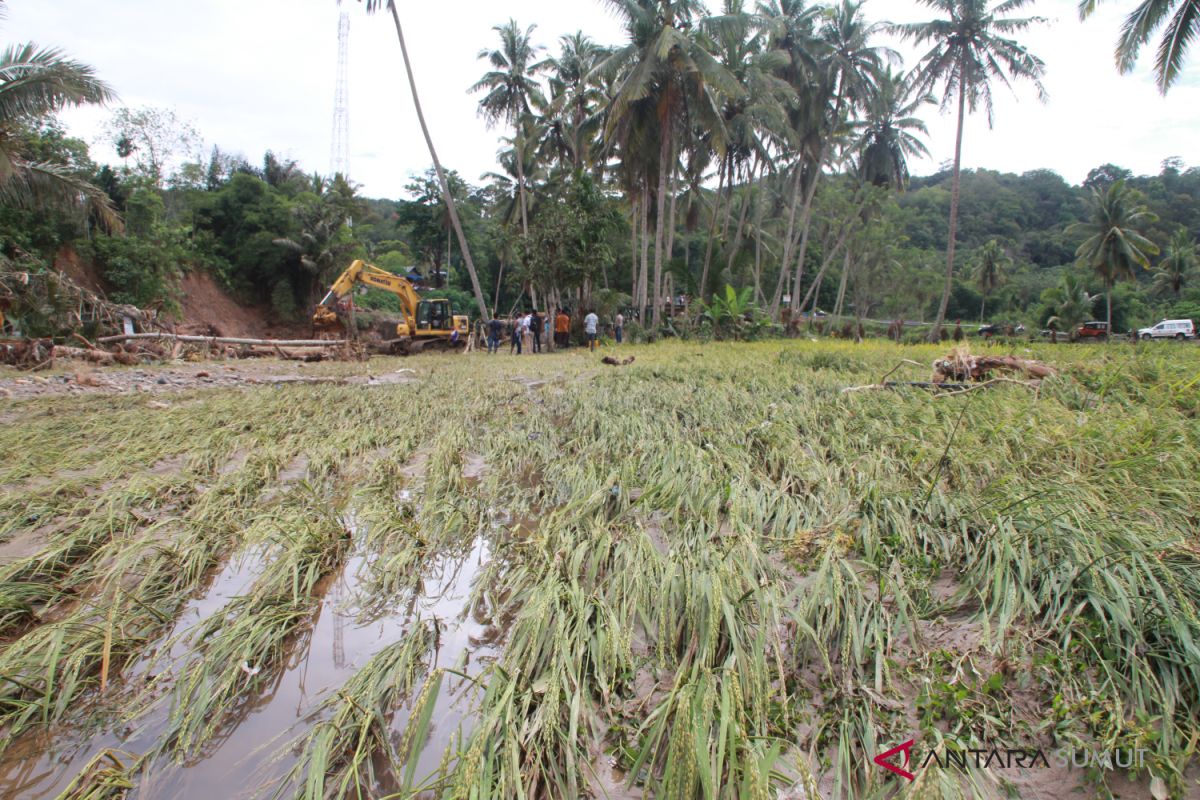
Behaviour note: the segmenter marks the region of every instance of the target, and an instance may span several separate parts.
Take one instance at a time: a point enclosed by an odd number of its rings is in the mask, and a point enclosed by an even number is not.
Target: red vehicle
[[[1080,339],[1094,338],[1099,339],[1105,339],[1108,335],[1108,327],[1106,322],[1100,321],[1089,321],[1081,324],[1077,330],[1077,337]]]

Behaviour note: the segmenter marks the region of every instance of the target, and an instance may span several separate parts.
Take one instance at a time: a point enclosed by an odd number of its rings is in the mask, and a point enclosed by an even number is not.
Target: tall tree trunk
[[[520,124],[518,121],[517,134],[514,143],[514,152],[518,178],[519,202],[522,226],[522,237],[526,239],[528,234],[527,215],[527,206],[523,165],[523,134],[520,129]]]
[[[727,271],[732,279],[732,269],[742,242],[746,218],[751,200],[750,194],[747,194],[744,198],[741,208],[733,242],[732,241],[731,248],[727,262]],[[752,183],[748,183],[746,192],[750,192],[752,188]]]
[[[775,290],[771,300],[770,315],[773,319],[777,319],[781,300],[784,277],[790,268],[796,212],[799,204],[800,193],[803,170],[803,159],[801,158],[797,163],[785,235],[783,242],[783,250],[780,265],[780,271]]]
[[[646,322],[646,308],[648,304],[649,247],[650,242],[649,231],[649,207],[650,203],[647,184],[644,180],[642,190],[642,199],[641,208],[642,212],[641,229],[641,263],[639,273],[638,288],[636,301],[639,309],[639,323],[644,326]]]
[[[673,165],[671,150],[670,119],[662,121],[661,142],[659,156],[659,170],[658,191],[656,201],[655,248],[654,257],[654,280],[652,321],[653,329],[657,331],[661,321],[661,302],[662,270],[664,239],[664,230],[666,223],[666,196],[670,173]],[[670,101],[669,90],[667,106],[669,115]]]
[[[985,307],[986,299],[986,293],[984,293],[981,298],[981,302],[980,313],[979,321],[981,325],[983,324]]]
[[[809,300],[813,300],[812,310],[816,311],[816,300],[820,285],[829,267],[839,252],[846,243],[849,236],[854,227],[853,222],[849,222],[839,235],[834,245],[828,252],[823,260],[816,277],[798,308],[801,313],[807,305]]]
[[[728,232],[732,214],[732,206],[734,194],[734,186],[736,175],[735,166],[731,157],[726,160],[727,179],[725,183],[725,188],[726,196],[724,208],[721,237],[724,240],[728,239]]]
[[[838,318],[842,315],[845,294],[851,269],[851,254],[848,247],[844,254],[844,263],[835,306],[833,313],[834,318]]]
[[[795,269],[791,295],[791,307],[794,313],[800,313],[799,293],[802,283],[811,227],[811,213],[816,190],[822,170],[821,165],[823,159],[819,159],[815,166],[815,170],[809,187],[805,194],[801,223],[801,235]]]
[[[388,4],[393,18],[409,83],[414,106],[420,126],[433,162],[443,196],[445,200],[471,282],[481,319],[489,319],[489,314],[465,235],[457,211],[456,204],[451,193],[442,167],[437,155],[421,106],[413,72],[395,2],[391,0]]]
[[[505,258],[501,253],[499,271],[497,277],[493,308],[499,309],[499,300],[505,263]]]
[[[755,241],[754,280],[754,295],[755,301],[761,308],[765,306],[765,299],[762,294],[761,281],[762,257],[762,240],[761,236],[762,216],[762,192],[761,185],[755,195],[755,207],[754,230]]]
[[[670,202],[668,216],[667,239],[664,260],[666,271],[664,281],[670,280],[671,275],[670,266],[672,260],[676,225],[676,199],[677,190],[674,173],[674,159],[672,159],[672,170],[669,176],[668,189],[670,196]],[[673,309],[673,291],[668,291],[664,293],[671,304]]]
[[[637,254],[641,252],[637,248],[637,230],[642,222],[641,210],[637,203],[642,199],[634,193],[634,203],[630,206],[629,225],[629,296],[632,301],[637,302]]]
[[[1106,296],[1106,332],[1105,341],[1111,341],[1112,335],[1112,294],[1114,282],[1110,276],[1106,276],[1105,280]]]
[[[835,95],[837,99],[834,106],[832,118],[832,127],[828,136],[822,138],[817,154],[811,183],[805,197],[802,218],[802,231],[791,295],[793,312],[802,310],[795,304],[801,287],[811,224],[811,216],[813,200],[823,169],[824,160],[828,144],[839,121],[843,103],[842,88],[844,84],[844,75],[839,73]]]
[[[724,168],[724,161],[723,159],[719,173],[719,181],[714,201],[711,218],[707,245],[698,292],[699,299],[703,301],[707,295],[707,285],[717,224],[720,213],[725,173]]]
[[[961,151],[965,111],[965,86],[960,79],[958,106],[958,115],[955,150],[952,178],[951,199],[948,238],[947,267],[946,278],[942,296],[936,318],[930,334],[930,342],[939,342],[942,325],[944,322],[952,287],[957,227],[958,209],[960,193],[960,179]]]

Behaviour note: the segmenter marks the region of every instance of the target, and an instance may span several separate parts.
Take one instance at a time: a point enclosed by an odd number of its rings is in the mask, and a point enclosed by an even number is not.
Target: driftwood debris
[[[630,356],[620,360],[611,356],[605,356],[600,360],[603,364],[615,366],[620,366],[627,365],[634,362],[636,357]]]
[[[1040,385],[1042,379],[1057,375],[1058,371],[1055,367],[1036,360],[1019,358],[1014,356],[977,356],[970,353],[965,345],[954,348],[948,356],[933,362],[933,374],[930,381],[888,381],[889,377],[904,364],[923,366],[906,358],[884,375],[877,383],[843,388],[843,393],[904,388],[916,388],[930,390],[944,396],[949,396],[1004,383],[1017,385],[1036,390]],[[1024,375],[1026,380],[992,375],[996,372]]]
[[[972,354],[965,348],[960,347],[953,350],[947,357],[936,360],[933,364],[933,375],[932,379],[934,383],[975,381],[976,382],[989,380],[994,372],[1018,373],[1037,380],[1057,375],[1057,371],[1054,367],[1032,359],[1025,359],[1013,356],[977,356]]]

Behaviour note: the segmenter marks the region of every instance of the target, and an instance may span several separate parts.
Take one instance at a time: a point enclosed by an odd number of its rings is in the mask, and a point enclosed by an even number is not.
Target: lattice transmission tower
[[[343,11],[340,15],[338,27],[338,52],[330,158],[332,174],[340,173],[349,178],[349,120],[348,97],[349,13]]]

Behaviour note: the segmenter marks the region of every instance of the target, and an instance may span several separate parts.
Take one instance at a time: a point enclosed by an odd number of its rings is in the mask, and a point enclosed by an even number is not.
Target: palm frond
[[[0,120],[14,120],[45,117],[68,107],[89,104],[102,104],[115,99],[115,94],[107,84],[97,78],[92,67],[66,58],[60,50],[49,48],[39,48],[32,43],[11,45],[0,54]]]
[[[26,161],[19,159],[12,159],[13,170],[7,181],[0,183],[0,201],[21,207],[40,209],[56,207],[74,208],[94,215],[102,227],[113,232],[120,232],[123,228],[123,221],[108,195],[99,187],[80,177],[69,168],[59,164]]]

